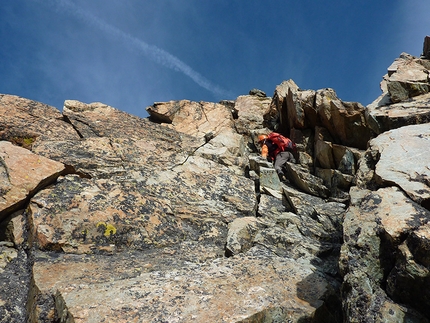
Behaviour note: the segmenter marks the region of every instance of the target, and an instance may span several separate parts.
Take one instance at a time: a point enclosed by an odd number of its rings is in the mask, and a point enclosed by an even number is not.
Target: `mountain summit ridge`
[[[389,68],[381,83],[382,95],[367,107],[355,102],[343,102],[333,89],[303,90],[290,79],[277,86],[271,98],[257,88],[233,101],[209,102],[175,101],[155,103],[147,109],[149,118],[139,118],[103,104],[66,100],[62,112],[45,104],[10,95],[0,95],[0,277],[3,287],[0,297],[0,322],[398,322],[429,322],[430,252],[429,248],[430,192],[429,58],[402,54]],[[270,131],[283,133],[295,141],[299,150],[299,161],[286,165],[287,183],[280,183],[272,164],[259,158],[257,136]]]

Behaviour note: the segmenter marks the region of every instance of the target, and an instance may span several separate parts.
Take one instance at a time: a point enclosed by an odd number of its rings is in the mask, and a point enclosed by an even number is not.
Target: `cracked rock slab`
[[[422,124],[430,122],[430,93],[414,97],[402,102],[392,104],[386,91],[382,95],[371,104],[367,106],[369,120],[373,120],[374,122],[370,124],[375,133],[379,133],[409,125],[418,124]]]
[[[178,255],[158,254],[155,258],[148,254],[136,254],[131,255],[127,254],[117,254],[113,257],[100,256],[90,257],[82,257],[71,255],[61,255],[39,258],[35,261],[34,272],[35,284],[40,291],[39,296],[55,295],[58,313],[61,317],[73,319],[75,323],[108,321],[112,322],[245,322],[263,321],[270,322],[296,322],[313,317],[317,311],[323,304],[322,298],[330,287],[326,280],[315,272],[315,267],[309,264],[300,264],[288,258],[242,255],[229,258],[219,258],[205,263],[185,262],[179,265]],[[163,259],[163,264],[154,263]]]
[[[386,132],[373,139],[370,143],[370,148],[379,152],[380,156],[379,160],[376,165],[376,173],[382,182],[390,184],[396,184],[405,191],[412,200],[428,208],[430,197],[430,124],[423,124],[408,126]]]
[[[0,196],[0,219],[23,206],[27,198],[36,192],[40,188],[55,180],[64,170],[63,164],[35,154],[24,148],[19,147],[5,141],[0,141],[0,174],[2,181],[0,188],[2,194]]]
[[[132,171],[127,178],[90,179],[71,174],[59,179],[57,184],[36,194],[30,202],[30,216],[33,239],[41,249],[60,250],[66,252],[89,253],[107,249],[111,251],[124,248],[141,249],[150,246],[166,246],[186,240],[199,241],[211,241],[220,248],[227,231],[227,224],[238,217],[256,215],[256,200],[251,181],[243,177],[235,176],[222,167],[205,159],[193,157],[188,163],[177,167],[174,171]],[[195,189],[202,181],[208,184]]]

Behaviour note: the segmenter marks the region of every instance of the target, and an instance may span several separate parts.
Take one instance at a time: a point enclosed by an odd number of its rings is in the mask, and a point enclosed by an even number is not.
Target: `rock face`
[[[301,130],[309,128],[324,127],[331,137],[331,141],[340,144],[365,149],[367,141],[371,138],[372,132],[368,126],[365,117],[365,109],[361,104],[341,101],[337,96],[334,90],[330,89],[325,89],[317,91],[305,90],[307,91],[300,90],[298,86],[291,80],[282,83],[276,88],[273,101],[270,109],[277,111],[280,116],[280,128],[289,133],[294,129]],[[269,113],[277,115],[274,111]]]
[[[62,113],[44,104],[9,95],[0,95],[0,274],[0,322],[360,322],[430,322],[430,256],[429,244],[430,203],[430,126],[424,112],[427,95],[424,84],[429,60],[402,54],[384,77],[384,97],[368,107],[340,100],[332,89],[302,90],[291,79],[277,86],[272,99],[256,88],[235,100],[218,103],[182,101],[156,103],[147,109],[151,117],[142,119],[100,103],[65,102]],[[298,163],[286,165],[287,182],[280,183],[271,163],[258,157],[257,135],[274,130],[294,138],[299,150]],[[418,92],[411,90],[416,82],[420,84]]]
[[[429,103],[430,93],[430,81],[429,77],[430,67],[430,60],[425,58],[418,58],[408,54],[402,53],[399,58],[395,60],[388,70],[381,83],[381,88],[383,92],[373,103],[368,106],[368,122],[372,129],[378,134],[388,130],[408,125],[426,123],[430,123],[430,107]]]
[[[0,220],[6,215],[11,213],[23,206],[25,200],[43,187],[54,181],[65,169],[64,165],[41,156],[37,156],[26,149],[12,145],[9,141],[0,141],[0,176],[1,174],[0,191],[1,195],[0,202]]]
[[[423,254],[428,255],[429,249],[421,244],[427,241],[426,237],[418,232],[428,231],[428,224],[430,212],[411,201],[396,187],[389,187],[373,191],[363,192],[353,191],[352,196],[356,202],[350,208],[345,217],[344,226],[344,235],[345,243],[342,247],[341,258],[341,270],[344,277],[343,287],[344,299],[344,305],[350,321],[355,322],[383,321],[396,322],[403,321],[420,322],[429,320],[427,308],[429,298],[426,294],[429,279],[428,264],[419,257]],[[411,239],[415,239],[417,244],[412,253],[409,249]],[[426,319],[420,315],[418,311],[426,315]]]
[[[64,116],[56,109],[45,104],[10,95],[0,95],[0,139],[8,141],[25,148],[31,148],[33,144],[39,140],[64,140],[68,139],[73,140],[78,140],[80,135],[73,129],[72,125],[64,121]]]
[[[390,185],[394,185],[399,187],[414,201],[428,208],[430,205],[430,170],[429,166],[430,156],[430,123],[404,127],[386,132],[374,139],[370,143],[370,150],[375,151],[381,155],[375,167],[375,174],[378,178],[381,186]]]

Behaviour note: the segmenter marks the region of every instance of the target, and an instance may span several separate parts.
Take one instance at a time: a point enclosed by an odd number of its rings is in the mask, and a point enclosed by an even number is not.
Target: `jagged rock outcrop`
[[[308,90],[301,90],[292,80],[284,82],[276,88],[269,115],[280,115],[280,128],[289,134],[292,129],[302,129],[319,127],[323,127],[327,130],[331,137],[332,142],[339,144],[365,149],[368,141],[372,135],[372,130],[368,127],[365,115],[365,109],[361,104],[353,102],[344,102],[338,98],[333,89],[325,89],[316,91]]]
[[[428,76],[430,65],[428,61],[417,58],[405,53],[402,53],[399,58],[395,60],[393,64],[388,69],[388,75],[386,79],[386,86],[392,102],[395,103],[409,99],[409,98],[425,94],[429,92],[429,76]]]
[[[423,49],[423,53],[422,53],[421,57],[426,59],[430,59],[430,36],[426,36],[424,39]]]
[[[430,123],[430,105],[429,101],[430,97],[430,81],[429,77],[430,67],[430,60],[425,58],[418,58],[403,52],[393,63],[388,69],[388,73],[384,77],[381,83],[381,89],[383,93],[373,103],[368,106],[368,112],[367,116],[369,125],[372,129],[377,134],[393,129],[408,125],[426,123]]]
[[[267,97],[266,93],[263,91],[259,89],[255,89],[255,88],[249,91],[249,95],[251,95],[261,97]]]
[[[235,120],[235,126],[238,133],[244,135],[249,138],[252,137],[252,131],[261,129],[265,127],[265,121],[263,117],[266,112],[268,111],[271,100],[271,98],[248,95],[249,96],[240,96],[236,99],[234,108],[237,113],[237,117]]]
[[[428,71],[428,59],[402,54],[383,82],[383,97],[368,107],[340,100],[332,89],[302,90],[291,79],[277,86],[272,98],[255,89],[233,101],[209,102],[174,101],[156,104],[147,108],[150,118],[141,119],[100,103],[88,104],[71,100],[65,101],[62,113],[44,104],[10,95],[0,96],[0,268],[0,322],[264,322],[429,322],[430,252],[429,248],[430,190],[429,170],[430,128],[426,114],[425,75]],[[289,181],[281,183],[271,163],[258,156],[257,135],[273,130],[288,135],[296,141],[299,151],[298,164],[289,163],[285,170]]]

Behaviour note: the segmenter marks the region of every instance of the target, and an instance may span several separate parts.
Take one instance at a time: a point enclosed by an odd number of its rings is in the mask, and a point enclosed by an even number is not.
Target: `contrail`
[[[225,98],[233,96],[231,92],[225,90],[218,86],[211,83],[210,81],[194,70],[188,65],[173,55],[160,48],[149,44],[131,35],[124,32],[116,27],[109,24],[103,20],[82,9],[82,8],[67,0],[53,0],[48,2],[60,10],[72,15],[89,25],[95,27],[109,35],[114,37],[119,40],[124,42],[129,48],[147,56],[157,63],[173,70],[181,72],[192,79],[197,84],[203,88],[211,92],[217,97]],[[46,3],[49,1],[36,0],[42,3]]]

